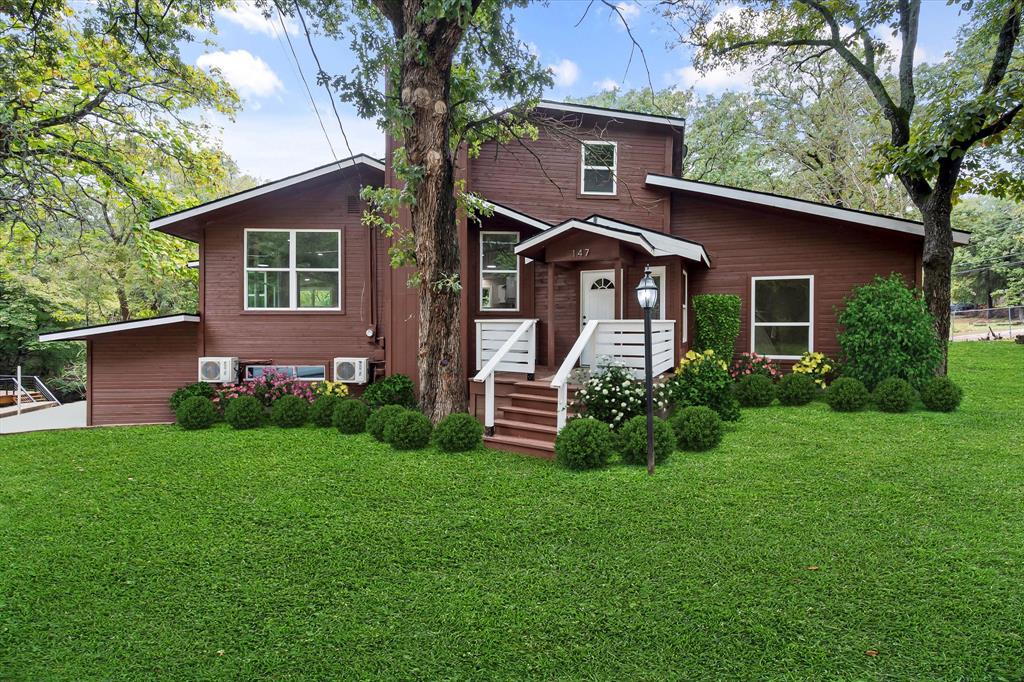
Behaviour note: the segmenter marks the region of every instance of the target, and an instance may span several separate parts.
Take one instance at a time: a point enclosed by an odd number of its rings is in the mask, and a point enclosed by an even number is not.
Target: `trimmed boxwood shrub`
[[[695,328],[694,349],[699,352],[709,349],[714,350],[717,357],[729,364],[733,356],[735,343],[740,331],[740,310],[741,302],[739,296],[728,294],[700,294],[692,297],[692,305],[695,317]]]
[[[205,382],[198,382],[181,387],[173,392],[168,400],[172,411],[176,412],[183,402],[189,398],[197,396],[211,399],[217,394],[213,384]]]
[[[841,377],[830,384],[825,393],[825,400],[833,410],[841,412],[853,412],[861,410],[867,405],[870,397],[865,385],[858,379],[850,377]]]
[[[230,399],[224,412],[225,420],[232,428],[242,430],[256,428],[262,424],[264,416],[264,408],[261,402],[252,396],[245,395]]]
[[[769,405],[774,401],[776,392],[774,383],[769,377],[762,374],[749,374],[741,378],[736,384],[734,393],[740,404],[745,407],[764,407]]]
[[[270,415],[272,423],[283,428],[293,428],[302,426],[306,423],[308,415],[308,403],[300,397],[293,395],[285,395],[275,400],[272,405]]]
[[[423,448],[429,444],[432,431],[432,425],[429,419],[423,414],[417,411],[407,409],[389,419],[384,428],[384,440],[398,450],[407,450]]]
[[[191,396],[184,399],[179,405],[175,413],[177,423],[186,430],[196,430],[209,428],[216,420],[217,416],[215,407],[210,399],[202,396]]]
[[[873,393],[873,401],[882,412],[901,413],[909,411],[918,396],[911,385],[906,380],[895,377],[891,377],[880,382],[876,387]]]
[[[459,452],[473,450],[482,444],[483,427],[481,423],[471,415],[467,413],[453,413],[441,420],[434,429],[433,436],[433,442],[441,450],[447,452]]]
[[[647,420],[646,415],[639,415],[629,419],[619,432],[619,450],[623,460],[628,463],[635,464],[647,464]],[[655,463],[663,463],[676,448],[676,438],[673,428],[669,423],[655,416],[653,420],[654,449]]]
[[[570,469],[577,470],[593,469],[605,466],[613,448],[613,435],[609,425],[594,418],[576,418],[568,421],[558,434],[555,441],[555,458],[558,463]]]
[[[315,426],[322,427],[328,427],[333,425],[333,416],[335,408],[343,398],[334,394],[322,394],[311,405],[309,409],[309,414],[310,420]]]
[[[782,377],[777,388],[777,396],[781,404],[787,406],[794,406],[805,405],[811,402],[817,394],[819,388],[810,374],[791,373]]]
[[[417,405],[413,381],[408,377],[401,374],[393,374],[369,385],[365,390],[362,396],[363,400],[372,408],[380,407],[386,405],[398,405],[408,408],[413,408]]]
[[[680,410],[672,416],[670,422],[677,440],[678,447],[683,450],[696,451],[708,450],[714,447],[721,441],[723,434],[723,427],[722,422],[717,412],[705,406],[690,406]]]
[[[962,389],[947,377],[934,377],[925,382],[921,390],[921,399],[927,409],[931,411],[950,412],[957,408],[962,398]]]
[[[369,414],[369,409],[363,401],[356,399],[345,399],[336,403],[332,416],[332,423],[342,434],[356,434],[364,432]]]
[[[371,412],[366,421],[365,427],[372,437],[380,442],[386,442],[384,432],[387,425],[394,417],[408,410],[400,405],[386,405]]]

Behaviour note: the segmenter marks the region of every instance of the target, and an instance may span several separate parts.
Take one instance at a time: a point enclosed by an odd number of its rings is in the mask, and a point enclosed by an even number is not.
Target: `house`
[[[692,297],[706,291],[740,295],[743,325],[736,348],[792,362],[808,349],[836,354],[836,308],[850,291],[878,274],[900,273],[909,283],[920,284],[923,229],[919,222],[679,178],[685,143],[683,119],[544,101],[535,112],[539,137],[485,146],[477,157],[458,156],[458,173],[468,189],[486,200],[490,214],[477,220],[460,217],[459,236],[463,252],[461,334],[471,406],[492,432],[491,445],[549,455],[555,432],[565,417],[569,370],[607,355],[636,368],[642,360],[642,322],[633,289],[648,264],[661,290],[654,326],[656,372],[672,368],[693,337]],[[408,271],[389,267],[387,239],[361,225],[360,187],[395,182],[388,164],[359,155],[154,220],[150,227],[199,244],[200,287],[198,312],[47,334],[42,340],[83,339],[88,345],[88,422],[95,425],[172,421],[166,399],[173,390],[199,378],[199,358],[214,358],[205,368],[247,380],[274,366],[305,380],[338,379],[345,373],[416,375],[417,292],[407,286]],[[956,232],[955,242],[966,243],[968,234]],[[359,359],[335,365],[335,358]]]

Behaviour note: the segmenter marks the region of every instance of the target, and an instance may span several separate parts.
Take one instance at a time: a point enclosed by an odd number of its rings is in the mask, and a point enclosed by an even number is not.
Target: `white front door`
[[[581,332],[589,320],[604,320],[615,319],[616,305],[615,274],[613,270],[581,271],[580,306],[580,326]],[[595,361],[590,343],[581,355],[581,365],[589,366]]]

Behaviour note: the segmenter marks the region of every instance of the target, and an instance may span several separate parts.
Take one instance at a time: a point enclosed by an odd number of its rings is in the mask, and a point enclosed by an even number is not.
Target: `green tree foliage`
[[[971,303],[986,307],[1024,304],[1024,204],[983,196],[964,197],[953,216],[955,227],[972,232],[970,243],[957,249],[954,261],[953,300],[960,303]]]
[[[0,374],[15,373],[16,367],[21,366],[24,374],[41,376],[45,380],[60,375],[65,367],[74,364],[83,354],[82,344],[73,342],[39,343],[38,336],[43,333],[57,331],[64,326],[50,302],[45,298],[32,293],[23,285],[8,275],[0,273]]]

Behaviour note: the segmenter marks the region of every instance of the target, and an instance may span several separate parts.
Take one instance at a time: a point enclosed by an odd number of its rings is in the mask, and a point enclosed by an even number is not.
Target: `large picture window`
[[[752,351],[758,354],[780,359],[797,359],[805,352],[813,350],[813,277],[809,275],[799,276],[753,277],[752,282],[752,325],[751,329]]]
[[[247,229],[245,233],[245,309],[253,310],[340,310],[340,258],[341,234],[339,230],[275,230]]]
[[[617,144],[613,142],[595,141],[587,141],[582,143],[581,193],[585,194],[606,195],[616,195]]]
[[[519,260],[513,249],[520,240],[517,232],[480,232],[480,306],[481,310],[497,310],[514,311],[518,310]]]

